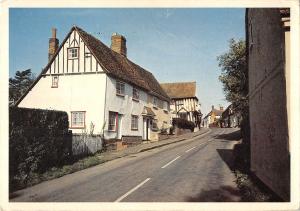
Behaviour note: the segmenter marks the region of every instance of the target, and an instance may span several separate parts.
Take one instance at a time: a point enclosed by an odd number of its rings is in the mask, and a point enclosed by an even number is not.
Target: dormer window
[[[57,76],[52,76],[52,86],[50,87],[54,88],[57,88],[58,86],[58,76],[56,75]]]
[[[79,48],[77,47],[73,48],[68,48],[68,59],[78,59],[79,55]]]
[[[117,81],[116,84],[116,94],[120,96],[125,96],[125,83],[120,81]]]
[[[136,101],[139,101],[139,90],[138,89],[133,87],[133,95],[132,99]]]

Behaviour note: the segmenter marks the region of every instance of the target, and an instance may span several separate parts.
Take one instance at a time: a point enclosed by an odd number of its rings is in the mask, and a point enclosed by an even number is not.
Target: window
[[[111,131],[116,131],[116,125],[117,113],[115,112],[109,112],[109,117],[108,130]]]
[[[78,57],[78,48],[69,48],[68,51],[68,59],[77,59]]]
[[[75,112],[71,112],[71,128],[85,128],[85,111],[73,111]]]
[[[132,115],[131,122],[131,129],[134,130],[138,130],[138,116],[136,115]]]
[[[58,86],[58,76],[52,76],[52,88],[57,88]]]
[[[168,110],[168,106],[169,108],[168,103],[169,102],[164,101],[163,104],[163,108],[164,110]]]
[[[139,98],[139,90],[135,88],[133,88],[133,100],[137,100],[138,102]]]
[[[157,97],[153,97],[153,106],[156,107],[157,107],[158,103],[158,101]]]
[[[116,94],[119,95],[124,96],[125,94],[125,83],[121,82],[122,81],[117,81],[116,84]]]
[[[152,122],[152,129],[153,131],[157,131],[158,130],[157,119],[153,119]]]

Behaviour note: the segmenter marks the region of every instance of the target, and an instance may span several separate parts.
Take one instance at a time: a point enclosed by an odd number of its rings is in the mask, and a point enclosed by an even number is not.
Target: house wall
[[[132,100],[132,91],[133,87],[127,83],[125,83],[125,96],[116,96],[116,82],[117,80],[111,77],[108,77],[107,84],[106,100],[105,115],[105,120],[107,123],[105,127],[105,137],[108,139],[112,139],[117,138],[117,131],[113,132],[114,131],[108,131],[108,127],[109,111],[116,112],[122,116],[121,125],[119,125],[121,131],[121,135],[126,136],[143,136],[143,121],[142,112],[144,107],[147,103],[147,93],[139,89],[139,102]],[[138,130],[131,130],[131,115],[138,115]]]
[[[199,109],[198,100],[195,98],[185,98],[183,99],[173,99],[174,103],[172,104],[170,108],[171,108],[171,112],[173,117],[178,117],[180,116],[176,113],[179,112],[184,112],[188,111],[189,112],[198,111]],[[191,121],[195,122],[196,120],[192,114],[189,117],[188,115],[188,120]]]
[[[251,136],[251,170],[268,186],[275,192],[284,199],[288,201],[290,196],[290,159],[289,144],[286,87],[285,68],[285,51],[288,52],[285,45],[285,36],[281,19],[280,14],[278,9],[249,9],[247,20],[248,34],[247,34],[249,46],[248,50],[249,86],[249,100]]]
[[[52,84],[52,75],[47,75],[43,76],[22,101],[19,105],[19,107],[49,109],[65,111],[68,113],[69,121],[69,126],[71,123],[71,111],[86,111],[85,127],[84,129],[71,129],[73,133],[82,133],[85,128],[89,132],[90,124],[92,121],[95,126],[94,131],[95,135],[100,133],[103,122],[104,110],[106,75],[104,74],[85,74],[81,75],[63,75],[59,77],[58,88],[51,88]]]
[[[77,129],[71,129],[73,133],[90,132],[90,126],[91,122],[95,125],[94,132],[95,134],[99,134],[103,125],[106,84],[106,75],[94,57],[90,53],[90,52],[77,32],[73,31],[62,46],[57,55],[51,63],[48,68],[39,80],[19,104],[19,107],[50,109],[66,111],[69,117],[69,125],[71,125],[71,111],[86,111],[85,128]],[[67,49],[71,47],[75,47],[79,48],[79,55],[78,59],[68,59],[68,54]],[[58,76],[58,88],[52,88],[52,76]]]

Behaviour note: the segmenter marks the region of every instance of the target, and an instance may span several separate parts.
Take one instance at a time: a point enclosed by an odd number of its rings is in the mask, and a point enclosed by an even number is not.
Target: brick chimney
[[[52,28],[52,36],[53,37],[49,38],[49,44],[48,57],[48,61],[52,60],[51,59],[54,55],[58,48],[59,42],[59,41],[56,37],[56,33],[57,29],[56,28]]]
[[[214,110],[214,105],[212,105],[212,110]]]
[[[112,37],[111,38],[111,49],[116,52],[126,57],[127,55],[126,41],[125,37],[116,33],[113,33]]]

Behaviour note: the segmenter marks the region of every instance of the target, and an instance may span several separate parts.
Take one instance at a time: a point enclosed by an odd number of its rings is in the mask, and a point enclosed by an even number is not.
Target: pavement
[[[161,143],[143,144],[146,146],[137,146],[118,152],[114,152],[115,156],[120,156],[121,158],[112,160],[108,162],[49,181],[44,182],[32,187],[15,192],[16,197],[10,200],[10,202],[235,202],[240,201],[240,194],[235,181],[235,176],[231,169],[233,161],[232,154],[233,146],[239,141],[235,139],[234,135],[238,130],[231,128],[212,128],[214,129],[196,133],[184,135],[185,139],[182,136],[175,139],[162,141],[166,145],[158,147]]]
[[[173,144],[184,141],[187,141],[195,137],[202,137],[210,133],[212,129],[206,128],[202,128],[198,131],[193,133],[188,133],[172,137],[169,138],[164,140],[152,142],[148,142],[144,143],[118,151],[112,151],[101,153],[99,156],[103,162],[105,162],[124,157],[129,155],[138,153],[142,152],[161,147],[168,145]]]

